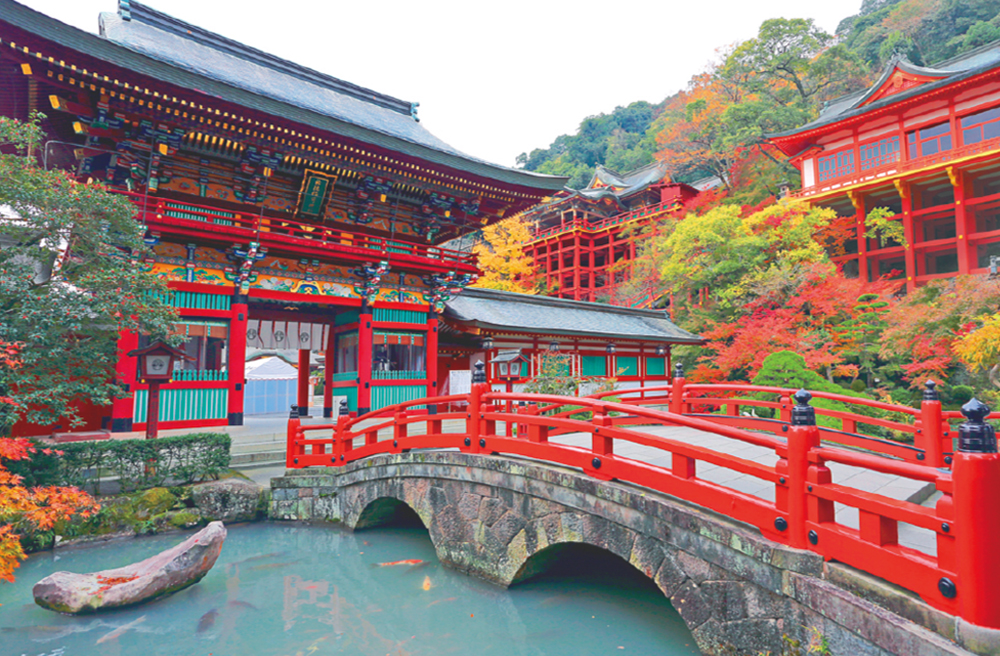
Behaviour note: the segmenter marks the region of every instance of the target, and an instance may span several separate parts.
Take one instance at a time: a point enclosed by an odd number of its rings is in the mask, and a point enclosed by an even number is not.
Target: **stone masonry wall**
[[[421,518],[440,559],[448,565],[506,587],[543,570],[546,547],[562,543],[588,543],[618,555],[651,578],[674,605],[705,654],[757,656],[761,651],[782,652],[782,635],[808,643],[814,630],[825,636],[833,654],[855,656],[972,654],[952,640],[961,640],[953,619],[902,593],[838,567],[836,584],[819,555],[774,544],[756,531],[680,501],[632,486],[597,481],[574,471],[521,460],[450,452],[424,452],[373,457],[342,468],[289,470],[284,477],[272,479],[272,519],[338,521],[357,529],[391,519],[397,501],[406,504]],[[977,635],[977,653],[992,653],[993,640]],[[868,593],[856,594],[858,586]]]

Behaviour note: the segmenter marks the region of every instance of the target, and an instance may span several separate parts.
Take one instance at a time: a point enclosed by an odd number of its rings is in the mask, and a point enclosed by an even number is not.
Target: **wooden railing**
[[[474,267],[477,259],[474,254],[423,244],[409,242],[395,238],[391,239],[347,231],[341,228],[304,222],[289,218],[271,216],[252,210],[245,212],[222,210],[209,206],[112,190],[127,196],[139,209],[146,224],[154,228],[178,226],[197,230],[231,235],[250,241],[258,240],[266,246],[281,243],[328,249],[343,254],[355,254],[368,259],[378,258],[385,259],[401,256],[436,261],[448,266]]]
[[[827,179],[817,184],[792,193],[790,197],[799,198],[811,196],[824,192],[838,189],[889,176],[913,171],[940,164],[946,164],[961,159],[989,153],[1000,149],[1000,136],[979,142],[908,160],[899,160],[834,178]]]
[[[576,219],[568,223],[562,224],[543,230],[534,232],[534,239],[537,240],[578,229],[588,232],[596,232],[611,226],[630,222],[639,219],[653,217],[673,209],[679,204],[675,201],[667,201],[652,205],[646,206],[607,218],[595,223],[591,223],[581,219]]]
[[[640,397],[625,403],[596,398],[491,392],[480,368],[470,394],[426,398],[390,406],[360,417],[345,417],[332,424],[303,426],[294,415],[288,422],[287,467],[340,466],[378,454],[399,453],[413,449],[457,449],[468,453],[521,456],[579,469],[593,478],[637,485],[686,500],[757,528],[770,539],[854,566],[918,594],[930,605],[981,626],[1000,629],[1000,568],[994,563],[1000,542],[1000,455],[955,451],[951,471],[889,449],[883,442],[858,442],[866,451],[822,442],[844,434],[816,426],[815,415],[850,421],[849,413],[812,408],[810,395],[802,390],[791,397],[784,389],[755,387],[752,391],[781,395],[777,402],[720,395],[722,386],[684,385],[627,391]],[[933,484],[941,496],[933,509],[857,488],[848,481],[834,482],[829,462]],[[637,429],[634,424],[685,427],[773,451],[778,458],[774,466]],[[698,477],[700,464],[721,467],[775,486],[773,502]],[[781,427],[772,435],[767,425],[731,425],[742,416],[729,409],[752,403],[777,410]],[[935,556],[899,544],[898,532],[900,522],[934,532],[937,546]],[[666,468],[616,454],[616,445],[622,441],[671,453],[671,465]],[[923,435],[924,421],[940,419],[940,414],[886,406],[893,411],[915,418],[914,424],[884,420],[881,424]],[[838,522],[834,503],[857,509],[860,519],[858,529]],[[565,445],[549,439],[562,432],[589,435],[590,446]],[[724,416],[692,411],[715,404],[730,404]],[[869,401],[864,407],[881,408],[887,405]],[[985,427],[980,419],[962,426]],[[664,401],[668,411],[649,407]],[[842,401],[837,395],[825,394],[820,398]],[[934,446],[924,443],[923,452],[929,454]],[[410,429],[423,424],[420,434]]]

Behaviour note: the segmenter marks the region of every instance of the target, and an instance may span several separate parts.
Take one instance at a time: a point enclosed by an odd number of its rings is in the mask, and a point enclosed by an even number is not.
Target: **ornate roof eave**
[[[568,178],[512,169],[479,160],[443,152],[390,135],[356,125],[272,98],[260,95],[171,65],[125,48],[95,35],[62,23],[11,0],[0,0],[0,25],[7,23],[36,37],[121,69],[231,103],[275,117],[356,140],[490,181],[512,186],[523,192],[547,193],[563,188]]]
[[[823,122],[819,119],[801,127],[783,132],[766,135],[768,140],[787,155],[798,152],[804,148],[803,144],[812,139],[839,129],[847,129],[869,120],[874,116],[902,110],[933,97],[947,93],[956,88],[963,88],[977,83],[1000,68],[1000,60],[987,66],[959,73],[917,86],[897,94],[884,97],[866,105],[856,107],[834,117],[830,121]]]

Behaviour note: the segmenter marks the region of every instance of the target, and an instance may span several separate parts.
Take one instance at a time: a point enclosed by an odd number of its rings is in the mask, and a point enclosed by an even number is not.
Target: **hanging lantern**
[[[608,343],[606,347],[606,351],[608,355],[614,355],[616,352],[616,345],[613,343]]]

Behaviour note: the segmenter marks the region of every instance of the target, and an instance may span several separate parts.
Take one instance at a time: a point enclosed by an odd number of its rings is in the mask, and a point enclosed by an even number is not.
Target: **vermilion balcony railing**
[[[676,201],[667,201],[652,205],[646,206],[605,219],[597,223],[589,223],[583,220],[579,219],[543,230],[534,232],[534,236],[536,240],[578,229],[588,232],[596,232],[611,226],[627,223],[641,218],[651,218],[671,210],[677,205]]]
[[[891,176],[951,162],[1000,150],[1000,136],[974,144],[967,145],[934,154],[903,161],[898,161],[826,180],[816,185],[804,188],[790,195],[795,198],[802,198]]]
[[[452,267],[468,270],[475,269],[477,259],[474,254],[433,246],[351,232],[335,227],[307,223],[284,217],[280,218],[257,212],[241,212],[169,199],[118,192],[128,196],[143,214],[143,221],[152,228],[169,231],[171,227],[227,235],[249,241],[258,241],[267,247],[281,244],[326,250],[343,255],[354,255],[361,259],[415,258],[446,267]]]

